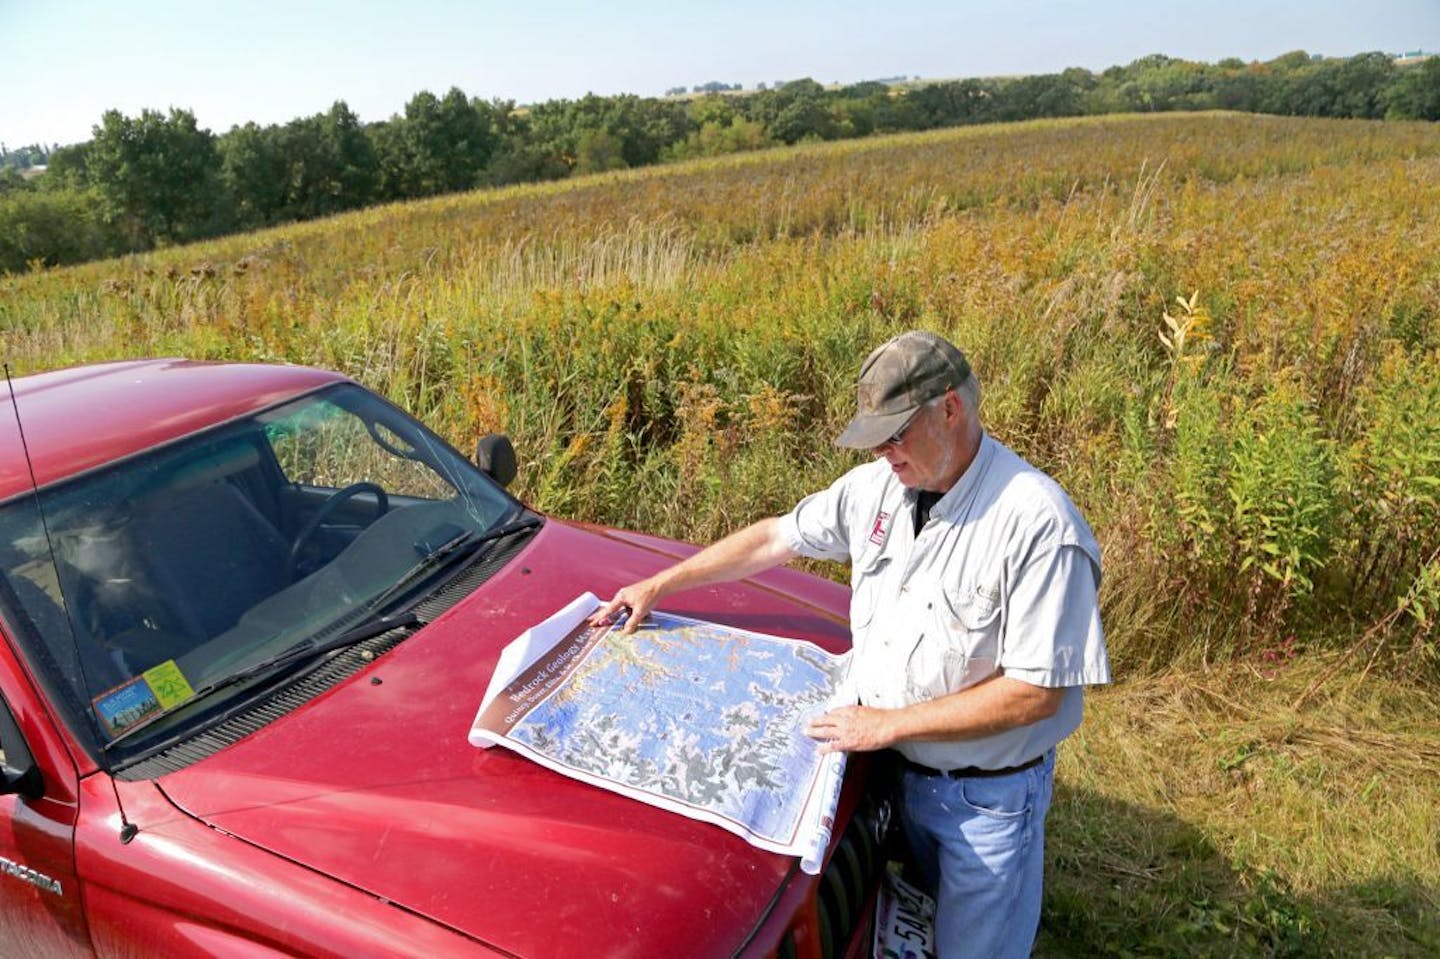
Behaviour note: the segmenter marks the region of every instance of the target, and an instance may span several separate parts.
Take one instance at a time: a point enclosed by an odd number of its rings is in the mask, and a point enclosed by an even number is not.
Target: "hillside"
[[[965,348],[982,380],[988,429],[1061,480],[1094,526],[1105,554],[1104,613],[1120,683],[1092,697],[1090,722],[1062,758],[1044,946],[1054,954],[1427,954],[1440,947],[1440,725],[1436,721],[1440,500],[1440,128],[1436,124],[1317,120],[1211,113],[1032,122],[817,145],[397,205],[126,259],[0,280],[0,330],[14,372],[105,358],[154,354],[293,362],[339,368],[388,394],[465,448],[484,430],[509,431],[521,454],[520,495],[546,511],[703,541],[790,503],[857,461],[828,442],[849,414],[857,362],[889,333],[917,325],[944,331]]]

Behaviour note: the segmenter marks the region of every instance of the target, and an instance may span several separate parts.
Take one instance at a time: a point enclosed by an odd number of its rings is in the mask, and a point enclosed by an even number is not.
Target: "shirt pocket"
[[[910,698],[918,700],[927,700],[965,688],[993,674],[997,669],[1001,615],[999,604],[993,591],[977,588],[973,584],[966,587],[942,588],[930,606],[931,616],[925,633],[910,655],[907,671]]]
[[[849,615],[853,635],[858,637],[874,620],[879,602],[880,590],[891,560],[878,550],[859,557],[852,569],[851,596]]]
[[[998,586],[990,586],[980,582],[971,582],[944,587],[940,592],[947,613],[955,622],[956,628],[971,632],[986,632],[998,624],[1000,609],[1000,591]]]

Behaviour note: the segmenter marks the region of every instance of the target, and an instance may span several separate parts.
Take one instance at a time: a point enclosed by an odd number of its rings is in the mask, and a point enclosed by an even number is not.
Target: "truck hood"
[[[635,956],[733,954],[760,923],[794,869],[794,859],[759,851],[729,833],[561,776],[502,748],[479,750],[466,737],[503,645],[586,590],[604,597],[667,564],[687,546],[549,520],[521,552],[470,596],[353,677],[216,754],[156,782],[177,807],[215,828],[512,954]],[[678,595],[668,611],[811,640],[836,651],[848,644],[843,588],[783,570],[755,580]]]

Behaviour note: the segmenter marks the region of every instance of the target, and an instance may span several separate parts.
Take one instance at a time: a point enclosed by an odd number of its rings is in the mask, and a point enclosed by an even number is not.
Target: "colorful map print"
[[[820,765],[816,744],[801,732],[806,718],[826,708],[846,661],[803,643],[740,632],[655,613],[634,635],[610,631],[567,668],[568,678],[509,729],[508,736],[561,766],[648,792],[746,824],[746,829],[774,842],[793,842]]]

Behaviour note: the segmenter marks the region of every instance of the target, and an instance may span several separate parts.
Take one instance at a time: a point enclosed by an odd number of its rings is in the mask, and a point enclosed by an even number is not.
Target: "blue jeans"
[[[1044,825],[1053,790],[1054,750],[1038,766],[1005,776],[955,779],[904,771],[902,822],[922,878],[936,898],[936,942],[940,959],[1029,957],[1038,926],[1042,896]]]

